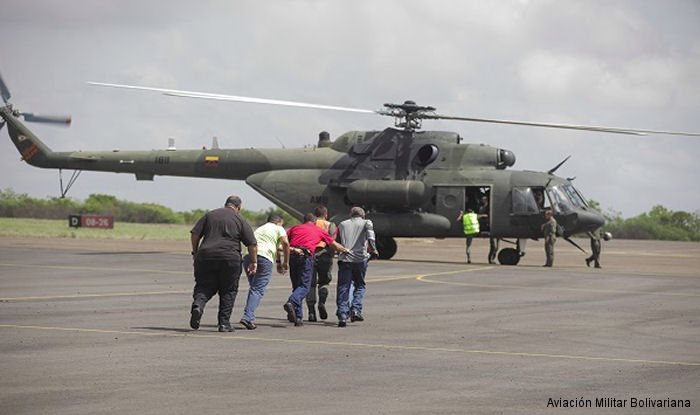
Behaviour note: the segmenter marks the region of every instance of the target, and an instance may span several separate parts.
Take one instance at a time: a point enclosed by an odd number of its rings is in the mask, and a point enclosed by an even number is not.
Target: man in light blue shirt
[[[365,320],[362,314],[363,298],[365,291],[365,277],[370,253],[378,254],[372,222],[366,219],[364,210],[359,207],[352,207],[350,214],[350,218],[340,223],[338,227],[338,241],[344,246],[348,248],[349,252],[339,254],[338,265],[337,306],[338,327],[345,327],[349,313],[352,322]],[[352,304],[350,307],[349,294],[350,286],[354,285]],[[368,243],[370,248],[369,254],[367,247]]]

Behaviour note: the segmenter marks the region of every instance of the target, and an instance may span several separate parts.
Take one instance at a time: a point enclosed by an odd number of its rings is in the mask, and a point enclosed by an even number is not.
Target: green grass
[[[106,239],[151,240],[189,240],[189,231],[192,225],[150,224],[126,223],[115,223],[113,229],[70,228],[67,220],[56,220],[21,218],[0,218],[0,236],[55,238]]]

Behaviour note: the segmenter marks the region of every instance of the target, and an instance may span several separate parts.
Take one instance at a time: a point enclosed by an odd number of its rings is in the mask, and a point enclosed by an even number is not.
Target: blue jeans
[[[343,319],[347,318],[350,310],[349,297],[349,291],[352,285],[354,289],[351,308],[361,313],[363,305],[363,297],[366,290],[365,282],[365,278],[367,267],[367,260],[361,262],[338,262],[338,272],[337,295],[336,301],[337,303],[337,317]]]
[[[306,297],[309,291],[312,279],[314,260],[314,256],[296,255],[290,255],[290,276],[293,291],[288,300],[294,307],[297,318],[303,318],[302,306],[302,302]]]
[[[271,277],[273,266],[273,262],[264,257],[258,255],[258,264],[256,273],[252,275],[248,273],[248,266],[250,262],[250,257],[246,255],[243,262],[243,266],[247,276],[249,284],[249,288],[246,305],[244,310],[243,319],[251,322],[255,322],[255,312],[264,294]]]

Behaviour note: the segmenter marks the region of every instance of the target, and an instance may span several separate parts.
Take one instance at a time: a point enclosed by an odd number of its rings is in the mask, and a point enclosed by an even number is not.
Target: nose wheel
[[[498,260],[500,264],[505,265],[517,265],[521,257],[520,251],[514,248],[503,248],[498,254]]]

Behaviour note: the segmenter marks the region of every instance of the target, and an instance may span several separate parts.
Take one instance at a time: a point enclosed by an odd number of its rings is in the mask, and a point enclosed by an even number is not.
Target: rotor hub
[[[388,110],[378,111],[378,113],[382,115],[393,116],[395,119],[395,126],[401,128],[411,131],[416,130],[421,128],[423,118],[425,118],[428,113],[434,114],[436,108],[431,106],[421,106],[416,104],[415,101],[407,100],[402,104],[385,103],[384,106]]]

